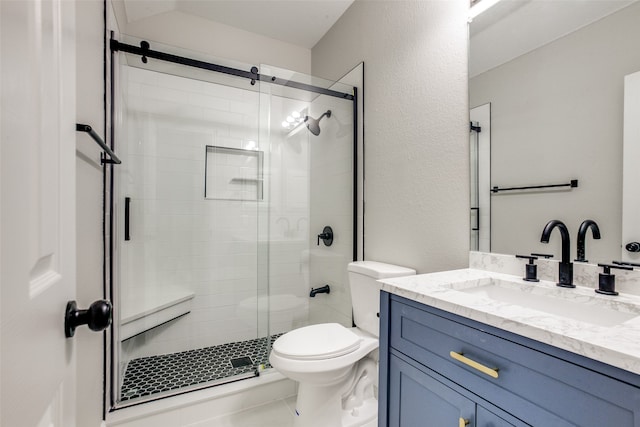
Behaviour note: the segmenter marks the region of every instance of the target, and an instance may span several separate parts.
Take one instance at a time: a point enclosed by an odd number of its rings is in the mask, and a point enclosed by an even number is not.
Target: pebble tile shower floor
[[[258,365],[269,367],[268,360],[268,352],[271,346],[267,346],[267,337],[230,343],[204,348],[169,354],[133,359],[127,366],[121,391],[121,398],[122,402],[159,393],[188,387],[255,371]],[[246,357],[251,358],[252,364],[248,365],[242,365]],[[271,345],[281,334],[270,336]],[[232,365],[232,360],[237,361]]]

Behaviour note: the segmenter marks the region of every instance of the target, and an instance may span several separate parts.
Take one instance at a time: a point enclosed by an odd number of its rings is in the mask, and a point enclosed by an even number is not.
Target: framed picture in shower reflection
[[[259,201],[263,200],[263,151],[214,146],[206,146],[205,177],[205,199],[228,200]]]

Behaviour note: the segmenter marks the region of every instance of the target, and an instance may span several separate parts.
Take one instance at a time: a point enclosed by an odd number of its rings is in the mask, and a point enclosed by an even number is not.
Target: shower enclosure
[[[345,265],[357,257],[355,246],[356,192],[355,87],[327,81],[262,64],[254,67],[211,58],[155,43],[127,38],[112,42],[112,138],[123,165],[113,167],[113,179],[104,187],[113,213],[106,215],[113,244],[110,256],[114,322],[112,346],[111,403],[116,408],[205,387],[257,376],[267,369],[271,342],[284,332],[313,323],[331,321],[351,326],[351,307]],[[331,247],[316,237],[328,224],[335,233]],[[310,289],[330,285],[331,293],[310,298]]]

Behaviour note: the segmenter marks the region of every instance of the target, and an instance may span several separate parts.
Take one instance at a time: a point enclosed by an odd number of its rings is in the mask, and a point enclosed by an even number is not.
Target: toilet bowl
[[[336,323],[317,324],[296,329],[281,336],[274,342],[269,360],[273,367],[287,377],[299,382],[294,427],[354,427],[377,426],[377,402],[375,390],[378,382],[377,356],[379,329],[378,315],[379,311],[379,279],[412,275],[416,270],[372,261],[362,261],[349,264],[348,268],[355,327],[349,328]]]

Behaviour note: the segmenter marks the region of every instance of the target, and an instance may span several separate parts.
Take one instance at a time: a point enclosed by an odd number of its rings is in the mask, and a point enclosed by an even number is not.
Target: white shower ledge
[[[122,298],[121,309],[121,316],[120,339],[122,341],[191,312],[191,303],[195,293],[191,291],[176,287],[165,287],[158,289],[140,289],[126,295]]]

